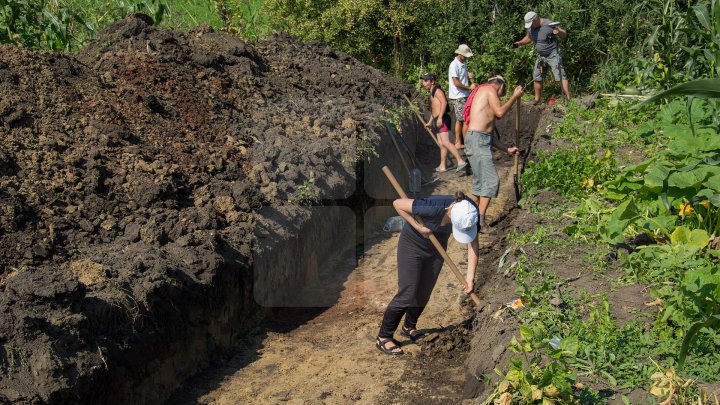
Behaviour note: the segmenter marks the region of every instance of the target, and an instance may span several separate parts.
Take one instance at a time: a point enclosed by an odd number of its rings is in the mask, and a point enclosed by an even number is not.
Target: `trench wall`
[[[344,199],[332,200],[310,207],[287,206],[262,209],[258,219],[258,244],[253,254],[254,295],[256,303],[262,307],[271,308],[300,306],[319,307],[333,306],[339,296],[339,290],[328,289],[312,297],[302,296],[300,291],[308,284],[318,282],[332,272],[338,259],[354,260],[357,246],[365,238],[365,233],[381,229],[388,217],[397,215],[390,204],[398,195],[382,171],[382,167],[387,165],[403,187],[407,190],[409,177],[390,136],[402,136],[402,142],[398,138],[400,152],[409,165],[410,158],[402,143],[404,141],[411,153],[415,152],[422,128],[416,119],[407,119],[401,123],[399,134],[381,127],[376,147],[377,155],[358,165],[357,175],[358,179],[354,194]]]
[[[123,366],[112,372],[107,383],[110,388],[101,399],[97,396],[101,391],[84,395],[85,399],[113,404],[137,403],[141,404],[162,403],[187,378],[205,368],[214,357],[232,348],[266,311],[280,311],[286,307],[327,307],[335,304],[342,290],[340,282],[350,273],[333,274],[337,261],[350,258],[355,261],[356,250],[365,233],[380,230],[389,216],[397,215],[390,204],[397,195],[380,168],[387,164],[403,187],[408,188],[408,176],[388,132],[381,132],[375,148],[379,156],[359,164],[358,186],[351,197],[309,207],[289,205],[262,209],[257,216],[256,246],[251,263],[243,262],[243,256],[227,247],[219,246],[224,260],[206,290],[192,292],[179,288],[157,293],[156,307],[148,310],[167,319],[162,325],[175,325],[135,347]],[[402,123],[400,132],[409,149],[414,152],[423,129],[417,120],[407,120]],[[329,276],[339,283],[315,290],[313,294],[305,294],[307,286],[324,282]],[[184,303],[179,307],[168,306],[168,301]],[[195,297],[182,299],[189,294]]]

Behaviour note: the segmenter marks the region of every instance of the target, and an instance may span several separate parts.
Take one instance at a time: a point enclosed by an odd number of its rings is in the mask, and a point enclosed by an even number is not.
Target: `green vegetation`
[[[0,43],[11,43],[33,49],[43,49],[75,51],[81,48],[95,37],[100,30],[105,28],[113,22],[133,13],[141,12],[150,15],[158,25],[170,28],[187,28],[201,24],[208,24],[220,28],[221,23],[214,8],[209,2],[201,0],[106,0],[102,1],[80,0],[0,0]]]
[[[312,205],[318,202],[318,197],[316,193],[315,179],[311,173],[311,177],[298,186],[295,194],[294,199],[301,205]]]

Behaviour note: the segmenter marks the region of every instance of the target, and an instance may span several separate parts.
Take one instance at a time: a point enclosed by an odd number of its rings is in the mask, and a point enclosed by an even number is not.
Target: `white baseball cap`
[[[452,225],[453,237],[460,243],[466,244],[469,243],[477,237],[478,213],[478,208],[467,200],[463,200],[453,204],[450,208],[450,216]]]
[[[537,17],[537,13],[533,11],[530,11],[524,15],[524,22],[525,22],[524,26],[526,29],[531,27],[532,23]]]

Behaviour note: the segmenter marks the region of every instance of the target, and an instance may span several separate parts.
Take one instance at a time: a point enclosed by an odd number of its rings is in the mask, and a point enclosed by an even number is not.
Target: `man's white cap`
[[[459,54],[466,57],[467,58],[469,58],[473,56],[473,54],[469,46],[465,44],[462,44],[455,50],[455,54]]]
[[[450,215],[452,225],[453,237],[460,243],[466,244],[469,243],[477,237],[478,214],[478,210],[475,205],[466,200],[463,200],[452,205]]]
[[[537,17],[537,13],[533,11],[529,11],[529,12],[525,14],[524,19],[525,24],[524,25],[526,29],[531,27],[532,23]]]

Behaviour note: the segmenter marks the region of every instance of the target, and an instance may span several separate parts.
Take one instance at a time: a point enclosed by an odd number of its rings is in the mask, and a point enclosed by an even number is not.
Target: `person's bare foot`
[[[464,149],[465,147],[465,145],[463,144],[455,144],[456,149]]]

